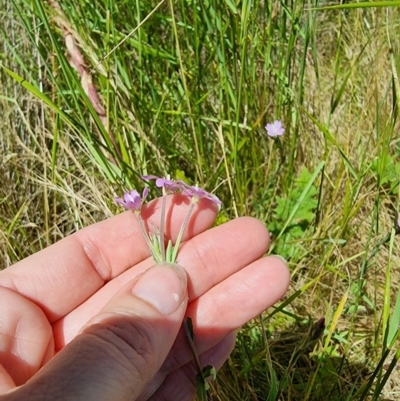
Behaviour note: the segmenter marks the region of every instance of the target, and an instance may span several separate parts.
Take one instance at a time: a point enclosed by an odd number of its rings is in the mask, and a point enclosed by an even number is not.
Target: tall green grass
[[[264,221],[272,233],[271,252],[281,253],[288,261],[293,274],[291,288],[286,299],[241,330],[234,353],[219,375],[213,389],[215,400],[375,400],[398,397],[399,379],[397,371],[400,304],[398,293],[399,242],[396,236],[400,231],[395,225],[399,209],[400,153],[398,134],[399,65],[398,14],[393,2],[358,4],[357,8],[325,9],[326,3],[298,0],[283,2],[170,0],[130,2],[66,0],[60,4],[65,16],[58,16],[53,4],[35,0],[1,1],[1,44],[0,97],[2,113],[1,127],[0,248],[5,267],[86,225],[117,212],[112,200],[114,194],[141,185],[140,174],[169,174],[217,191],[225,204],[217,223],[241,215],[249,214]],[[76,39],[105,111],[104,120],[85,93],[78,73],[71,67],[65,41],[65,28]],[[287,129],[283,137],[268,138],[263,125],[280,118]]]

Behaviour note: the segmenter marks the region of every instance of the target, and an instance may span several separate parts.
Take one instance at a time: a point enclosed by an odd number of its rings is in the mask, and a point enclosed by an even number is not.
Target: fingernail
[[[286,258],[284,258],[280,255],[271,255],[274,256],[280,259],[287,265],[288,265],[287,261],[284,259]]]
[[[187,289],[187,278],[185,270],[179,265],[166,263],[161,265],[157,265],[147,270],[140,278],[132,289],[132,294],[155,307],[161,314],[168,315],[174,312],[182,303],[186,297]]]

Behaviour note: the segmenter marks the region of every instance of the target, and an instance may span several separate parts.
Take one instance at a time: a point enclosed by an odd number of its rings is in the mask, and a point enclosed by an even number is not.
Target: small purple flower
[[[272,123],[268,123],[265,127],[268,136],[273,137],[280,136],[284,134],[285,130],[281,121],[279,120],[277,120]]]
[[[190,186],[182,181],[178,181],[182,184],[182,189],[183,193],[187,195],[188,197],[192,199],[193,202],[197,202],[200,198],[205,198],[216,204],[221,205],[222,203],[217,196],[214,195],[197,186]]]
[[[155,180],[155,185],[159,188],[164,188],[166,192],[172,193],[182,189],[181,185],[179,183],[172,180],[168,177],[167,178],[163,178],[152,175],[146,175],[141,178],[146,181]]]
[[[141,207],[149,192],[148,188],[144,188],[143,192],[141,197],[137,190],[132,190],[124,194],[123,199],[118,197],[115,198],[116,202],[123,206],[123,207],[127,209],[131,209],[136,211],[140,211]]]

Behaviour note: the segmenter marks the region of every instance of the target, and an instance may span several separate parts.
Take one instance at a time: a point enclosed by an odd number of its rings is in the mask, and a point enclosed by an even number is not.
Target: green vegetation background
[[[236,349],[212,386],[215,400],[369,400],[398,399],[400,390],[397,370],[400,311],[398,296],[400,258],[397,221],[399,208],[400,146],[398,117],[399,81],[399,2],[359,3],[353,8],[323,9],[328,3],[299,0],[286,1],[194,0],[95,1],[75,0],[55,1],[0,0],[0,111],[0,249],[2,269],[82,227],[119,212],[112,198],[126,189],[141,187],[140,174],[169,174],[215,191],[225,204],[216,224],[240,215],[251,215],[263,220],[272,233],[272,253],[280,253],[288,260],[292,273],[292,284],[286,299],[243,328],[238,337]],[[287,130],[281,138],[266,137],[265,123],[281,119]],[[83,70],[72,67],[79,53],[83,56]]]

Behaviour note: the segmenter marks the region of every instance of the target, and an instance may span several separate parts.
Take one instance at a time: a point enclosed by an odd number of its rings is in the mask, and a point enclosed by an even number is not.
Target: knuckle
[[[155,356],[154,329],[149,323],[143,322],[137,322],[133,323],[124,321],[98,325],[91,333],[107,343],[109,351],[113,358],[118,358],[119,364],[123,363],[129,371],[137,371],[139,375],[145,374],[145,372],[152,368],[156,360]],[[145,365],[147,369],[144,369]]]

